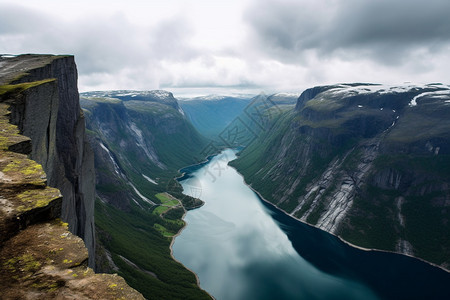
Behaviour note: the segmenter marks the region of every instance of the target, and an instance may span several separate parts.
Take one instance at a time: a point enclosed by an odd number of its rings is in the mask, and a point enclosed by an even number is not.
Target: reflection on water
[[[317,229],[294,220],[270,205],[261,201],[255,193],[245,185],[241,176],[233,169],[227,166],[227,162],[235,158],[233,150],[226,150],[201,168],[197,168],[181,182],[186,192],[205,201],[205,205],[199,209],[188,212],[185,219],[188,224],[181,235],[177,237],[173,246],[174,256],[199,276],[202,287],[218,299],[406,299],[435,296],[437,298],[448,297],[450,293],[445,288],[450,282],[450,275],[441,270],[411,258],[387,253],[362,251],[348,246],[333,236]]]

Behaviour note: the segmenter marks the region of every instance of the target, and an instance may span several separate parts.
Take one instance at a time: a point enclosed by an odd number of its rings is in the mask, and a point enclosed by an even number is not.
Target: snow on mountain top
[[[196,97],[191,100],[204,100],[208,101],[215,100],[222,100],[226,98],[226,96],[219,95],[213,94],[210,95],[197,97]]]
[[[435,91],[427,92],[422,93],[414,97],[409,104],[410,107],[416,106],[417,104],[417,100],[420,98],[425,97],[425,96],[429,98],[440,99],[446,100],[445,102],[449,101],[450,99],[450,89],[445,89],[447,90],[439,90]]]
[[[253,97],[254,97],[254,95],[246,94],[228,94],[230,95],[225,94],[221,95],[215,94],[209,94],[211,95],[202,96],[182,97],[178,97],[178,100],[185,101],[199,100],[200,101],[220,101],[228,98],[243,99],[249,99]]]
[[[385,94],[392,93],[402,93],[422,89],[426,89],[435,88],[436,90],[449,89],[449,87],[441,84],[418,84],[416,85],[408,83],[403,85],[394,85],[372,84],[349,85],[345,84],[338,85],[334,87],[327,91],[329,92],[340,95],[344,94],[353,95],[375,93]]]
[[[169,92],[164,90],[156,90],[144,91],[122,90],[117,90],[115,91],[97,91],[81,93],[83,95],[95,96],[100,97],[124,97],[131,96],[129,97],[146,96],[151,96],[159,99],[163,99],[171,97],[173,97],[172,93]]]
[[[297,98],[302,94],[298,93],[293,93],[283,92],[279,92],[281,93],[277,93],[272,96],[283,97],[295,97]]]
[[[147,94],[147,95],[151,95],[160,99],[164,99],[166,98],[173,97],[172,93],[169,92],[164,90],[154,90],[146,92]],[[145,92],[143,93],[144,95],[145,93]]]

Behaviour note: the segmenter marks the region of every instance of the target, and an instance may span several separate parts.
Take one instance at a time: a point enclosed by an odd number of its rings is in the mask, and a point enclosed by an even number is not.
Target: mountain
[[[199,200],[183,195],[181,186],[172,178],[180,176],[179,169],[203,160],[202,150],[207,146],[208,140],[201,136],[187,119],[177,101],[171,93],[163,91],[135,92],[124,91],[82,93],[81,103],[85,116],[90,143],[95,155],[97,201],[95,211],[95,217],[98,241],[96,271],[121,274],[131,286],[142,292],[145,297],[151,299],[210,299],[209,295],[198,287],[196,276],[172,258],[170,247],[173,238],[185,225],[182,217],[187,209],[198,207],[204,204]]]
[[[272,116],[254,140],[231,165],[244,175],[246,182],[266,199],[296,218],[334,234],[349,242],[359,246],[403,253],[421,258],[450,270],[450,86],[435,84],[416,86],[387,86],[367,84],[342,84],[311,88],[301,94],[294,108],[283,110],[273,106],[264,114]]]
[[[179,103],[189,119],[199,132],[206,137],[213,139],[217,139],[222,130],[234,120],[244,109],[250,102],[251,96],[223,96],[212,95],[208,96],[182,99]]]

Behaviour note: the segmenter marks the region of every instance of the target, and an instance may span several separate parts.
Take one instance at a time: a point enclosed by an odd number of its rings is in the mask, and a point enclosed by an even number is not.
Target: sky
[[[78,69],[80,91],[128,89],[141,90],[163,89],[180,94],[186,93],[207,94],[217,92],[300,92],[309,87],[327,84],[361,82],[389,84],[450,82],[450,1],[446,0],[189,0],[75,0],[0,0],[0,53],[7,54],[35,53],[74,54]]]

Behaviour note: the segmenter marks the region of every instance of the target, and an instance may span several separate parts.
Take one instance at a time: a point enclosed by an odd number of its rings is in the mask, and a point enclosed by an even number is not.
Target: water
[[[359,250],[349,246],[332,235],[297,221],[272,206],[262,201],[244,182],[242,176],[226,164],[236,156],[233,150],[225,150],[206,164],[187,169],[188,173],[181,182],[186,193],[200,198],[205,201],[205,205],[199,209],[188,212],[185,219],[188,225],[175,240],[173,247],[174,256],[199,276],[201,287],[218,299],[400,299],[450,299],[450,274],[416,259],[396,254]]]

